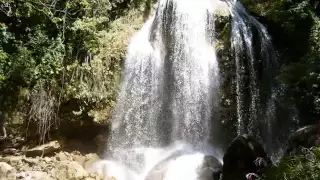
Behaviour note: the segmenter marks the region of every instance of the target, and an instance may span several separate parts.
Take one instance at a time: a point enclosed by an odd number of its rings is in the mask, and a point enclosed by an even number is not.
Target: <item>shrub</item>
[[[301,154],[299,155],[291,156],[287,156],[281,159],[279,163],[274,167],[267,169],[265,176],[263,179],[268,180],[304,180],[308,179],[313,180],[319,180],[320,178],[320,148],[313,148],[311,149],[303,149]]]

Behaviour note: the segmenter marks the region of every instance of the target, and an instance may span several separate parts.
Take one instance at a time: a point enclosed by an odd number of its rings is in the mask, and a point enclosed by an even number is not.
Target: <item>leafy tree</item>
[[[73,112],[84,111],[80,121],[93,121],[89,116],[91,110],[104,109],[110,109],[115,98],[115,94],[125,48],[125,42],[129,39],[119,39],[116,43],[111,38],[116,30],[113,26],[120,18],[126,18],[141,25],[141,21],[134,21],[129,18],[140,17],[143,13],[140,8],[150,9],[151,1],[147,0],[68,0],[64,1],[58,0],[0,0],[0,111],[1,119],[11,120],[14,113],[25,111],[31,113],[22,113],[25,120],[37,124],[38,132],[42,137],[49,132],[50,127],[59,127],[59,119],[65,119],[65,114],[78,114]],[[122,44],[119,50],[110,50],[105,48],[113,46],[120,42]],[[131,27],[121,33],[132,33]],[[67,107],[74,103],[75,106]],[[118,36],[124,38],[128,36]]]

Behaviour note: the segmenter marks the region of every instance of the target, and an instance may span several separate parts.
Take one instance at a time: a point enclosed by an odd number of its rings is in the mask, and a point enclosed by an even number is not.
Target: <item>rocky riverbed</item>
[[[14,180],[18,179],[27,180],[93,180],[102,180],[103,176],[93,172],[91,166],[100,159],[97,153],[91,152],[81,152],[77,150],[72,150],[63,148],[63,144],[58,141],[52,141],[46,144],[23,150],[23,149],[6,148],[0,156],[0,180]],[[81,144],[78,142],[72,144]],[[85,144],[81,145],[85,148]]]

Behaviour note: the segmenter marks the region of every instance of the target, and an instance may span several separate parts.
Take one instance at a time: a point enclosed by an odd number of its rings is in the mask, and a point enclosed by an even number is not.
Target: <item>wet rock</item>
[[[307,148],[318,145],[317,144],[317,140],[319,139],[318,134],[319,134],[318,129],[319,131],[319,125],[308,125],[298,129],[295,133],[292,134],[289,140],[287,152],[287,154],[294,154],[299,153],[302,147]]]
[[[107,142],[107,138],[108,139],[106,135],[104,134],[98,134],[94,139],[94,143],[95,143],[98,155],[103,156]]]
[[[205,155],[203,164],[199,169],[199,179],[202,180],[218,180],[220,179],[220,175],[222,171],[222,165],[220,161],[216,158],[212,156],[206,156]]]
[[[270,159],[265,152],[262,146],[255,140],[252,137],[245,135],[239,136],[232,141],[225,154],[223,158],[222,180],[247,180],[246,176],[251,173],[256,173],[254,174],[260,175],[261,171],[267,166],[272,164]]]
[[[99,161],[93,164],[93,166],[90,166],[87,170],[90,174],[90,178],[93,175],[97,176],[95,177],[100,177],[101,179],[105,179],[107,178],[107,174],[105,173],[107,173],[108,165],[105,160],[101,160],[103,161]],[[145,180],[147,180],[146,178]]]
[[[14,148],[8,148],[4,149],[2,153],[6,155],[13,155],[18,153],[18,150]]]
[[[220,161],[216,158],[212,156],[204,156],[203,159],[203,163],[198,167],[197,172],[198,176],[197,180],[219,180],[222,169],[222,165]],[[146,180],[163,180],[167,174],[171,164],[179,158],[180,156],[176,157],[174,156],[172,157],[167,159],[160,163],[153,169],[149,172],[145,179]]]
[[[26,156],[29,157],[45,156],[49,155],[53,155],[53,154],[61,149],[61,147],[58,141],[53,141],[46,144],[30,149],[29,148],[26,152]]]
[[[160,164],[155,168],[149,172],[145,179],[146,180],[163,180],[169,164],[174,160],[168,160],[166,161],[165,161]]]
[[[213,156],[204,156],[204,160],[203,167],[208,167],[214,171],[218,171],[222,170],[222,164],[218,159]]]

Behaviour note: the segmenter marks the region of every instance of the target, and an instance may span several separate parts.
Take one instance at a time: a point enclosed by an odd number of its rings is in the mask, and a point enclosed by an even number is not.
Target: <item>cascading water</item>
[[[259,63],[266,69],[275,64],[276,64],[276,56],[269,36],[265,27],[254,18],[248,14],[242,4],[237,1],[233,1],[232,17],[232,37],[231,41],[235,56],[237,76],[236,78],[237,84],[237,99],[238,129],[238,133],[241,134],[250,132],[254,132],[257,137],[259,132],[255,132],[256,128],[255,122],[256,124],[258,121],[258,115],[260,100],[258,69]],[[246,96],[243,91],[247,88],[249,89],[249,94],[247,97],[252,102],[248,103],[245,100]],[[249,104],[249,108],[245,110],[245,103]],[[260,52],[256,50],[257,46],[256,45],[260,46]],[[259,42],[255,45],[254,39]],[[246,68],[248,68],[247,73],[250,75],[246,75]],[[248,123],[244,121],[248,119]],[[248,81],[244,78],[250,79]]]
[[[284,147],[289,136],[295,128],[295,124],[297,117],[295,107],[288,108],[281,104],[287,101],[283,98],[288,98],[286,94],[286,88],[278,82],[275,77],[278,67],[277,56],[272,44],[271,39],[265,27],[253,17],[248,14],[242,4],[236,0],[231,1],[232,12],[231,10],[232,19],[231,42],[233,51],[235,55],[236,71],[237,114],[238,122],[237,129],[239,134],[249,134],[256,138],[262,143],[269,154],[275,159],[279,156],[278,154]]]
[[[219,135],[222,128],[221,120],[216,118],[219,107],[219,70],[215,47],[216,43],[215,32],[215,13],[220,5],[226,3],[219,0],[159,0],[156,12],[132,38],[129,46],[124,68],[123,79],[112,123],[112,130],[109,136],[106,154],[106,161],[99,162],[96,167],[110,176],[114,176],[119,180],[170,180],[175,179],[198,180],[207,179],[197,171],[208,154],[221,161],[222,157],[219,151],[224,145]],[[230,8],[232,19],[231,42],[235,55],[236,70],[238,130],[239,134],[248,133],[256,137],[266,136],[270,133],[273,125],[266,118],[264,123],[258,119],[265,115],[274,116],[274,94],[263,99],[264,93],[259,90],[261,78],[270,90],[273,85],[269,81],[272,77],[259,77],[260,65],[266,69],[272,69],[276,58],[271,42],[265,27],[252,17],[247,14],[243,6],[238,1],[232,1]],[[261,100],[268,102],[266,107],[262,108]],[[100,169],[105,166],[106,170]],[[244,90],[248,87],[249,91]]]
[[[106,157],[109,161],[105,162],[107,166],[119,167],[129,171],[108,171],[109,175],[114,174],[120,180],[145,179],[151,170],[169,157],[177,157],[173,164],[180,164],[182,170],[173,172],[169,171],[164,175],[164,179],[180,178],[196,179],[197,174],[193,166],[201,164],[205,155],[209,154],[221,159],[213,150],[218,149],[217,138],[210,137],[210,133],[215,129],[219,129],[219,119],[212,119],[217,100],[219,84],[218,64],[215,49],[214,13],[217,3],[223,3],[218,0],[159,0],[156,14],[148,20],[140,31],[133,37],[129,46],[123,74],[123,79],[113,120],[112,131],[109,136]],[[209,144],[216,147],[205,148]],[[189,159],[193,161],[190,165]],[[173,146],[170,144],[178,144]]]
[[[136,146],[160,146],[168,144],[175,140],[183,140],[196,146],[206,138],[209,137],[211,112],[215,89],[218,85],[218,67],[216,59],[214,44],[214,31],[212,14],[214,10],[214,5],[211,0],[191,1],[174,0],[176,1],[160,1],[156,16],[149,20],[138,34],[133,38],[129,47],[128,54],[125,66],[124,79],[114,120],[120,125],[114,127],[116,133],[121,133],[121,129],[126,131],[125,135],[111,135],[115,139],[110,141],[112,147],[112,143],[116,142],[117,146],[122,148]]]

